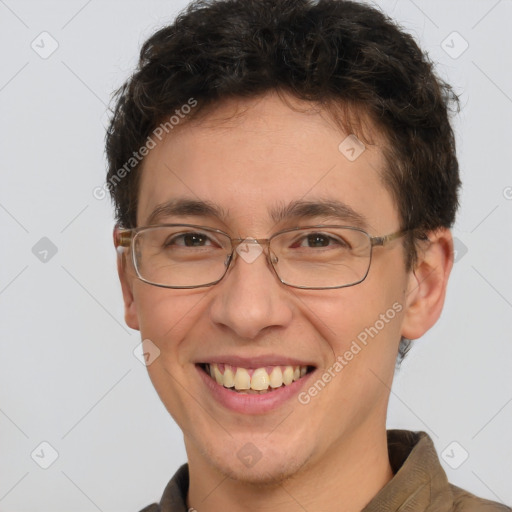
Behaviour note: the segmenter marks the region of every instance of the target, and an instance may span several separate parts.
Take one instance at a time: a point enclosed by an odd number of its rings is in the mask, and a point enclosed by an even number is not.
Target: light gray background
[[[160,403],[142,364],[132,355],[140,336],[125,326],[111,238],[113,218],[109,199],[95,200],[92,189],[103,184],[105,169],[103,142],[110,93],[121,84],[135,64],[140,44],[157,28],[173,18],[186,1],[56,1],[0,0],[0,124],[0,220],[3,238],[0,247],[0,511],[136,511],[159,498],[168,480],[186,458],[181,433]],[[455,123],[463,182],[462,206],[454,232],[459,250],[449,289],[445,310],[439,323],[416,345],[397,376],[392,393],[388,426],[428,431],[440,454],[454,441],[448,452],[452,466],[467,450],[469,457],[456,471],[442,461],[451,481],[484,497],[512,503],[512,381],[511,376],[512,350],[512,176],[510,165],[512,106],[511,0],[443,1],[398,0],[378,2],[381,7],[414,34],[438,64],[438,72],[452,83],[461,95],[462,111]],[[42,237],[48,237],[58,250],[43,263],[31,250]],[[38,35],[46,30],[60,47],[45,60],[30,47],[33,40],[41,52],[51,50],[51,39]],[[58,459],[44,470],[30,456],[40,463],[51,462],[51,452],[44,440],[58,452]]]

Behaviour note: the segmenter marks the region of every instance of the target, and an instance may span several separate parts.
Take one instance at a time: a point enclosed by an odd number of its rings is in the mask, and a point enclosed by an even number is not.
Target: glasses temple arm
[[[387,235],[374,237],[371,237],[371,242],[372,246],[382,246],[389,242],[399,238],[405,235],[406,234],[411,230],[400,230],[396,232]]]

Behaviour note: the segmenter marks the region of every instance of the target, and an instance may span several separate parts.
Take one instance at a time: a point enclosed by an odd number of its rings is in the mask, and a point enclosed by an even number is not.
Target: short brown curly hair
[[[330,109],[340,123],[364,139],[350,123],[349,117],[341,119],[340,112],[363,112],[388,140],[384,152],[387,164],[382,179],[396,202],[403,229],[411,229],[413,234],[405,241],[408,269],[414,264],[417,240],[426,238],[427,233],[441,227],[452,227],[458,205],[459,172],[453,131],[449,119],[450,109],[458,107],[458,99],[451,87],[437,76],[429,59],[420,49],[413,38],[377,9],[364,4],[346,0],[196,0],[169,25],[155,33],[143,45],[137,70],[117,92],[113,115],[106,136],[106,151],[108,163],[107,185],[114,203],[118,223],[125,227],[136,227],[139,167],[138,163],[119,180],[119,173],[158,125],[193,98],[198,104],[183,121],[189,121],[210,106],[223,99],[256,96],[272,90],[287,92],[300,99],[323,105],[339,105],[339,109]],[[408,340],[401,340],[400,357],[404,356],[409,346]]]

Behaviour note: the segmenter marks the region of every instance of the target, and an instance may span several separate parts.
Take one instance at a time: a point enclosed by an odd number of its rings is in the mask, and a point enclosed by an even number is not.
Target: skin
[[[190,485],[187,504],[201,512],[247,510],[304,510],[347,511],[361,510],[393,476],[388,460],[386,436],[386,413],[400,336],[416,339],[426,332],[440,316],[452,262],[452,240],[449,230],[442,229],[430,234],[430,243],[421,249],[416,267],[407,272],[401,238],[374,250],[370,273],[360,285],[334,290],[299,290],[280,284],[263,256],[250,265],[238,257],[222,281],[213,287],[190,290],[165,289],[145,284],[135,277],[130,261],[121,255],[118,260],[127,324],[157,345],[162,353],[148,368],[149,375],[164,405],[183,431],[189,461]],[[278,230],[301,224],[344,223],[325,216],[305,220],[288,218],[277,224],[269,217],[269,209],[296,200],[319,201],[329,199],[341,200],[367,219],[367,231],[372,235],[385,235],[401,228],[397,208],[379,176],[385,164],[381,150],[383,142],[375,131],[372,144],[352,163],[337,148],[347,135],[321,110],[304,111],[311,105],[287,98],[302,110],[294,110],[274,93],[257,98],[225,101],[197,120],[179,126],[145,157],[141,178],[137,222],[142,227],[155,206],[174,198],[208,201],[227,211],[226,217],[185,216],[177,220],[222,229],[234,237],[267,238]],[[344,354],[361,331],[375,323],[396,302],[403,308],[306,406],[293,398],[274,411],[257,415],[235,413],[224,408],[207,393],[193,362],[224,354],[250,356],[276,354],[314,363],[317,378],[334,363],[336,356]],[[257,447],[262,459],[248,469],[236,454],[248,442]]]

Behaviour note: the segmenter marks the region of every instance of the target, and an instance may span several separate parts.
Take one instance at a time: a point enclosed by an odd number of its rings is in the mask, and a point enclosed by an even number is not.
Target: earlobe
[[[420,337],[432,327],[440,317],[444,303],[448,279],[453,265],[453,242],[451,233],[447,228],[443,228],[429,234],[429,241],[418,257],[417,263],[411,272],[406,293],[406,309],[402,326],[402,336],[409,339],[416,339]]]
[[[136,306],[132,289],[132,277],[128,271],[128,266],[127,253],[126,249],[118,245],[117,226],[114,230],[114,243],[116,247],[117,259],[117,269],[122,291],[125,313],[125,323],[131,328],[135,330],[139,330],[139,323]]]

